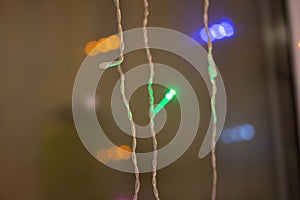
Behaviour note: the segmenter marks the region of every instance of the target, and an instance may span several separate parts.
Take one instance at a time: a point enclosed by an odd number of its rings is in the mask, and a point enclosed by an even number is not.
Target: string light
[[[157,182],[156,178],[157,174],[157,142],[155,130],[154,116],[153,112],[154,108],[154,96],[152,87],[154,76],[154,65],[152,59],[152,55],[149,48],[148,41],[147,28],[149,12],[148,4],[148,0],[144,0],[144,9],[143,30],[143,34],[144,44],[146,52],[148,62],[150,69],[150,73],[148,81],[148,87],[150,110],[151,115],[150,118],[150,129],[152,137],[153,145],[153,150],[152,171],[152,180],[153,192],[156,200],[159,200],[159,193],[157,187]]]
[[[97,46],[96,47],[97,51],[101,53],[105,53],[111,50],[107,44],[106,42],[107,38],[103,38],[101,39],[97,42]]]
[[[213,24],[209,29],[210,38],[211,42],[215,41],[216,40],[221,40],[226,38],[230,38],[234,36],[235,32],[233,23],[229,20],[223,20],[221,23],[217,24]],[[201,29],[199,33],[200,38],[205,42],[208,42],[208,38],[207,36],[206,29],[205,27]]]
[[[128,118],[130,122],[131,131],[132,135],[132,161],[134,166],[135,174],[135,188],[134,193],[133,200],[137,200],[138,199],[138,195],[140,188],[139,170],[137,161],[136,150],[137,146],[136,131],[135,124],[133,121],[132,113],[129,104],[128,100],[125,94],[125,76],[121,67],[121,62],[117,67],[117,69],[120,75],[121,80],[120,87],[120,93],[121,93],[124,105],[126,107],[127,111]],[[118,60],[123,61],[124,59],[124,42],[123,35],[122,18],[119,0],[114,0],[117,12],[117,16],[118,30],[120,37],[120,59]]]
[[[160,103],[156,106],[154,110],[152,111],[153,115],[155,115],[161,111],[161,109],[165,107],[173,98],[176,95],[176,91],[174,89],[170,89],[165,95],[165,96]]]
[[[86,55],[90,56],[94,56],[97,55],[98,52],[97,51],[95,48],[97,45],[97,41],[89,41],[85,46],[85,51]]]
[[[99,68],[103,69],[107,69],[107,68],[119,66],[123,61],[125,59],[121,58],[119,60],[115,61],[108,62],[104,62],[99,64]]]
[[[245,125],[233,127],[234,128],[228,128],[222,131],[222,139],[223,143],[228,144],[230,144],[236,142],[249,141],[253,139],[255,135],[255,129],[252,125],[248,124],[245,124]]]
[[[206,30],[205,28],[202,28],[200,32],[200,36],[201,38],[204,42],[208,42],[208,40]],[[216,37],[215,39],[211,33],[211,42],[215,41]]]
[[[118,49],[120,46],[120,39],[117,35],[113,35],[111,36],[106,40],[108,47],[112,50]]]
[[[226,21],[224,21],[220,23],[220,31],[223,35],[225,37],[230,37],[234,36],[235,32],[234,28],[233,23],[228,20]]]
[[[134,164],[136,181],[135,184],[135,191],[133,199],[137,200],[140,187],[139,172],[137,161],[136,152],[137,143],[136,138],[136,131],[128,101],[125,94],[125,76],[122,70],[121,65],[124,59],[124,46],[123,33],[121,21],[121,12],[119,0],[114,0],[116,5],[118,22],[118,30],[121,38],[115,37],[103,38],[98,41],[92,41],[87,44],[85,48],[86,55],[95,55],[98,53],[104,53],[114,49],[120,48],[120,60],[102,63],[98,66],[102,69],[106,69],[110,67],[117,67],[121,78],[120,91],[122,95],[124,104],[127,110],[128,117],[130,122],[133,139],[132,140],[132,152],[126,147],[117,147],[115,146],[108,150],[99,150],[97,153],[97,157],[99,153],[99,159],[107,158],[106,162],[112,161],[116,161],[120,159],[126,159],[130,155]],[[228,23],[224,22],[213,25],[210,29],[208,26],[208,16],[209,0],[205,0],[204,15],[204,21],[205,27],[200,32],[201,38],[208,43],[208,71],[212,87],[211,107],[213,120],[212,155],[211,161],[213,168],[213,186],[211,199],[215,200],[216,196],[217,173],[216,166],[215,144],[216,130],[216,125],[217,119],[215,105],[215,98],[217,90],[215,79],[217,75],[216,67],[213,59],[212,48],[212,41],[222,39],[226,37],[232,37],[234,34],[234,28]],[[150,127],[153,140],[153,160],[152,164],[153,170],[152,182],[155,199],[159,200],[159,196],[156,183],[157,145],[156,135],[154,129],[154,116],[172,100],[176,95],[176,91],[172,89],[168,91],[162,101],[154,108],[154,98],[152,86],[154,75],[154,65],[152,61],[152,56],[148,44],[147,29],[148,17],[149,13],[148,6],[148,1],[144,0],[144,18],[143,22],[144,34],[144,42],[148,61],[150,68],[150,75],[148,81],[148,88],[150,108],[151,117],[150,118]],[[298,45],[300,49],[300,41]]]
[[[118,155],[120,159],[125,160],[129,159],[130,157],[131,159],[131,153],[132,151],[130,147],[126,145],[121,145],[117,150],[117,155]]]
[[[213,174],[212,181],[213,182],[212,187],[211,200],[215,200],[216,198],[217,177],[217,170],[216,153],[215,144],[216,132],[216,128],[217,118],[215,106],[215,100],[217,89],[215,79],[217,75],[217,73],[215,63],[213,59],[213,51],[212,53],[213,48],[211,39],[211,35],[214,36],[214,35],[210,33],[210,30],[208,26],[208,11],[210,2],[209,0],[205,0],[204,9],[203,19],[205,27],[207,37],[208,55],[207,53],[208,61],[208,71],[210,78],[211,83],[212,85],[212,89],[211,106],[213,121],[213,128],[211,144],[212,145],[211,162],[213,170]],[[224,26],[224,28],[226,34],[226,30]]]
[[[85,47],[85,51],[86,55],[90,56],[94,56],[98,54],[99,53],[104,53],[120,48],[120,40],[119,36],[115,35],[113,35],[106,38],[104,37],[97,41],[91,41],[87,43]]]
[[[127,160],[131,158],[131,153],[132,151],[130,147],[126,145],[125,145],[118,146],[114,146],[108,149],[102,149],[98,150],[96,154],[98,160],[104,163],[108,163],[114,161]]]

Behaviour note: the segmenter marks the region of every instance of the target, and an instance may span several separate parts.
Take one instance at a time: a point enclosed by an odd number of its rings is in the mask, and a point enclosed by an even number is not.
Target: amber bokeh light
[[[95,48],[97,45],[97,41],[89,41],[85,46],[85,51],[86,55],[92,56],[97,55],[98,52],[95,50]]]
[[[107,38],[101,38],[100,40],[96,41],[91,41],[87,43],[85,47],[85,51],[86,55],[90,56],[94,56],[98,54],[99,53],[104,53],[108,52],[112,50],[118,49],[120,46],[120,39],[117,35],[113,35]]]
[[[109,149],[101,149],[97,151],[97,158],[100,162],[104,163],[108,163],[112,161],[125,160],[129,160],[127,159],[131,158],[131,153],[132,151],[130,147],[126,145],[125,145],[118,146],[114,146]]]

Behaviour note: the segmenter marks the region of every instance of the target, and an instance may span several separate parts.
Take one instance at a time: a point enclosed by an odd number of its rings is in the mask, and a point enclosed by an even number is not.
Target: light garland
[[[153,192],[156,200],[160,200],[157,185],[157,143],[156,134],[154,128],[155,128],[154,117],[175,97],[176,93],[175,89],[170,89],[158,105],[154,108],[154,95],[152,86],[154,77],[154,64],[152,60],[152,55],[148,44],[147,25],[148,24],[149,8],[148,0],[143,0],[144,2],[143,36],[145,49],[150,71],[150,74],[148,80],[148,89],[150,109],[150,129],[153,142],[152,178]],[[99,68],[104,69],[104,70],[111,67],[116,67],[120,75],[120,92],[122,96],[123,102],[127,110],[127,113],[130,124],[132,136],[132,150],[131,157],[134,165],[135,177],[135,187],[133,200],[137,200],[139,195],[140,185],[139,170],[136,153],[137,143],[136,134],[136,130],[128,100],[125,93],[125,75],[122,70],[121,65],[124,60],[124,43],[121,10],[119,0],[114,0],[117,12],[118,30],[120,40],[119,44],[120,50],[120,55],[118,60],[110,62],[106,62],[99,64]],[[217,90],[216,82],[217,72],[215,63],[213,59],[213,49],[211,33],[208,24],[208,13],[210,1],[208,0],[204,0],[204,9],[203,20],[205,27],[208,51],[207,55],[208,63],[208,71],[212,88],[211,102],[210,100],[213,123],[211,146],[212,145],[211,161],[213,172],[213,180],[211,196],[211,200],[216,200],[217,180],[217,172],[216,149],[215,145],[216,131],[217,116],[216,114],[215,101]],[[91,46],[104,45],[102,38],[101,41],[91,41],[86,48],[87,55],[95,55],[98,53],[91,50]],[[116,47],[111,48],[115,49]]]
[[[208,11],[210,2],[209,0],[205,0],[204,8],[204,12],[203,19],[207,36],[208,42],[208,56],[207,54],[208,62],[208,71],[212,87],[211,107],[213,120],[213,131],[211,143],[212,146],[211,161],[212,166],[213,170],[213,183],[212,187],[211,200],[215,200],[216,198],[217,182],[217,172],[216,151],[215,144],[216,132],[216,128],[217,118],[215,104],[215,99],[217,91],[217,89],[215,79],[217,75],[217,73],[215,63],[213,59],[213,55],[212,50],[213,48],[208,25]]]
[[[154,120],[155,115],[153,111],[154,111],[154,97],[152,85],[153,85],[154,73],[154,65],[152,59],[152,55],[149,48],[148,41],[147,28],[149,12],[148,4],[148,0],[144,0],[144,9],[143,30],[143,34],[144,44],[146,52],[148,62],[150,69],[150,73],[148,81],[149,105],[150,103],[150,128],[153,144],[153,150],[152,171],[152,180],[153,192],[156,200],[159,200],[159,193],[157,187],[157,178],[156,180],[157,172],[157,143],[156,134],[154,129],[155,125]]]
[[[136,152],[137,145],[136,132],[135,124],[133,120],[132,113],[129,104],[127,97],[126,99],[125,90],[125,76],[122,70],[121,65],[124,59],[124,45],[123,30],[121,21],[122,19],[120,5],[119,0],[115,0],[115,4],[117,11],[118,30],[120,37],[120,58],[119,62],[114,63],[113,65],[114,67],[116,63],[117,64],[117,68],[119,72],[121,80],[120,87],[120,91],[122,95],[123,101],[124,104],[127,110],[128,118],[130,122],[131,129],[132,135],[132,160],[134,165],[135,175],[135,189],[134,193],[133,200],[137,200],[140,188],[139,170],[137,161]],[[112,65],[111,64],[111,62],[110,65],[106,65],[108,66]]]

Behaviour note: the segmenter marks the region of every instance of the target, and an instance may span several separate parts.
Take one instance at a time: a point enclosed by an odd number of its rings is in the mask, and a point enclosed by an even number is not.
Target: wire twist
[[[208,45],[208,63],[209,61],[208,71],[210,78],[210,79],[212,86],[211,108],[212,112],[213,122],[213,131],[211,143],[212,147],[211,162],[213,170],[213,180],[211,196],[211,200],[215,200],[216,199],[217,185],[217,168],[216,153],[216,149],[215,145],[217,118],[215,104],[215,99],[217,91],[217,89],[215,79],[217,75],[216,68],[215,64],[213,60],[213,54],[212,52],[213,48],[210,35],[208,24],[208,11],[210,3],[210,1],[209,0],[205,0],[204,8],[204,12],[203,19],[208,40],[207,47]]]
[[[154,65],[152,59],[152,54],[151,54],[148,42],[147,26],[148,22],[149,10],[148,5],[149,7],[148,0],[144,0],[144,9],[143,30],[143,36],[146,53],[150,69],[150,73],[148,81],[148,91],[149,95],[150,111],[150,127],[153,143],[153,150],[152,171],[152,180],[153,192],[156,199],[157,200],[159,200],[159,193],[157,187],[157,178],[156,180],[157,172],[157,141],[155,132],[154,128],[155,126],[154,119],[155,115],[153,114],[154,106],[154,97],[153,90],[152,86],[154,77]]]
[[[136,152],[137,145],[136,132],[135,124],[132,117],[132,113],[129,104],[128,100],[125,94],[125,76],[121,67],[121,63],[124,59],[124,40],[123,36],[122,19],[120,5],[119,0],[114,0],[117,11],[118,30],[120,37],[120,63],[116,63],[118,64],[117,69],[120,75],[121,80],[120,87],[120,91],[122,95],[123,101],[124,104],[127,110],[128,118],[130,122],[131,130],[133,139],[132,140],[132,160],[134,165],[135,175],[135,189],[134,193],[133,200],[137,200],[138,199],[138,195],[140,188],[139,170],[137,161]]]

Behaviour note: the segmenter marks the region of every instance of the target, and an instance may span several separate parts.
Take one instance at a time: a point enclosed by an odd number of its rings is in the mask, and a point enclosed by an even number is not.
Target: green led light
[[[169,100],[170,100],[176,95],[176,91],[172,89],[164,96]]]
[[[165,96],[159,104],[153,109],[152,114],[155,115],[160,112],[160,110],[166,106],[169,101],[171,101],[176,94],[176,91],[174,89],[170,89],[168,92],[168,93],[165,94]]]

